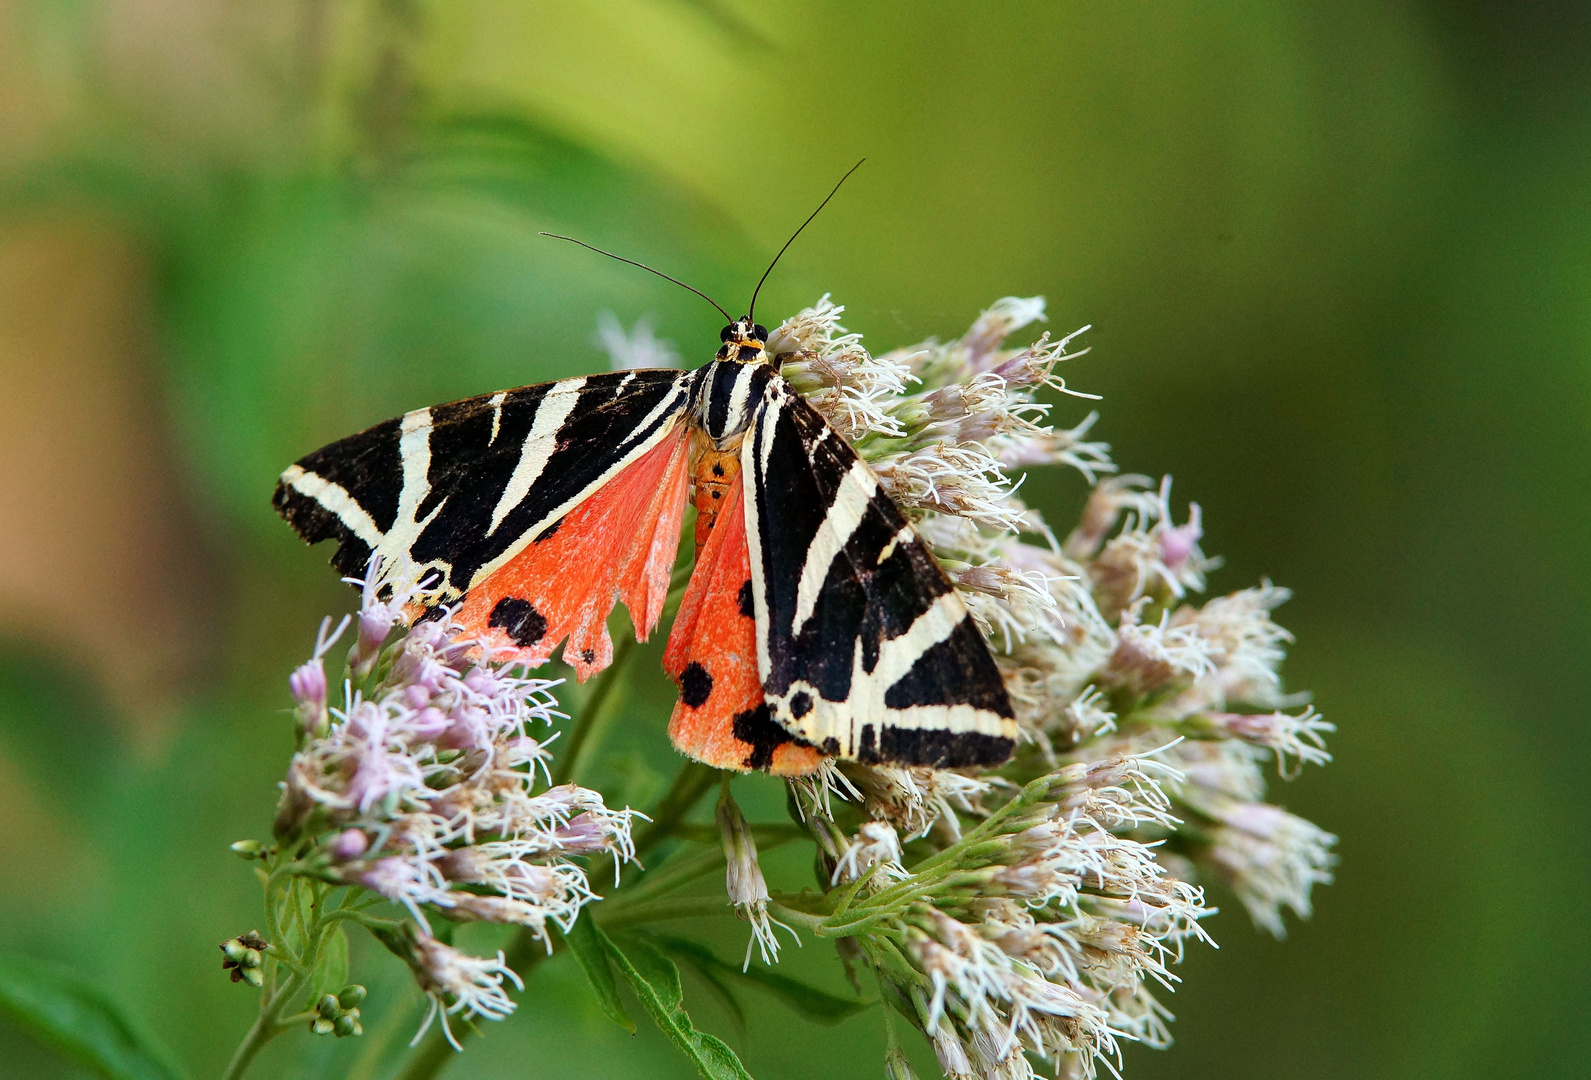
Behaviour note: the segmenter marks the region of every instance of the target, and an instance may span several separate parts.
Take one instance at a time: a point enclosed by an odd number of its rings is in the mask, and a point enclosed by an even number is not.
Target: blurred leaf
[[[627,942],[629,955],[619,949],[594,923],[591,930],[661,1030],[685,1053],[706,1080],[752,1080],[732,1050],[719,1039],[695,1029],[683,1008],[679,971],[673,962],[645,940],[633,939]]]
[[[176,1080],[186,1075],[162,1047],[95,984],[72,970],[17,956],[0,956],[0,1012],[43,1042],[109,1080]]]
[[[311,983],[309,999],[311,1006],[325,993],[335,994],[348,984],[349,968],[349,944],[343,923],[338,922],[333,928],[322,945]]]
[[[833,995],[762,967],[743,968],[719,959],[705,944],[663,934],[647,938],[667,953],[690,964],[706,977],[722,976],[747,982],[772,994],[789,1007],[810,1019],[833,1024],[870,1006],[875,1002],[852,1000]]]
[[[604,945],[598,939],[594,921],[588,916],[576,920],[575,925],[563,938],[587,977],[604,1013],[618,1024],[634,1034],[637,1028],[623,1006]]]

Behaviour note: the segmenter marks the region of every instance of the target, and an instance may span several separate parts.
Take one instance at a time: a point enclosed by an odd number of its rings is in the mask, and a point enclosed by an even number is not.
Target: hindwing
[[[741,447],[742,470],[747,482],[746,521],[756,619],[758,667],[769,712],[787,730],[830,754],[865,761],[950,767],[997,764],[1010,757],[1016,731],[1012,708],[995,660],[965,605],[928,549],[855,451],[794,389],[777,376],[767,382]]]

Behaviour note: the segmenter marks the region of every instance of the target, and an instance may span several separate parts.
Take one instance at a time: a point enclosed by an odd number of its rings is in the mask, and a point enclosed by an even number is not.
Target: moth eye
[[[728,342],[735,332],[736,327],[735,324],[725,325],[721,332],[721,342]]]
[[[753,329],[753,333],[757,340],[764,342],[768,341],[768,330],[760,324],[756,324]]]

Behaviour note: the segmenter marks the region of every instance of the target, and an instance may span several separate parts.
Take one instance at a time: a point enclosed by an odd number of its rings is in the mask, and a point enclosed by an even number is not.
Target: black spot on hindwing
[[[754,618],[755,613],[753,587],[751,581],[747,580],[741,587],[737,595],[738,610],[743,617]]]
[[[497,602],[489,616],[488,625],[492,627],[501,627],[516,644],[522,647],[531,647],[543,638],[549,625],[546,619],[526,598],[504,597]]]
[[[698,708],[705,704],[711,693],[713,685],[713,678],[703,665],[692,660],[682,671],[680,681],[681,699],[689,708]]]
[[[772,719],[768,705],[764,702],[753,709],[737,713],[732,720],[732,733],[736,739],[751,746],[752,750],[742,762],[743,768],[766,770],[772,767],[774,752],[781,746],[792,744],[804,746],[810,745],[787,731]]]

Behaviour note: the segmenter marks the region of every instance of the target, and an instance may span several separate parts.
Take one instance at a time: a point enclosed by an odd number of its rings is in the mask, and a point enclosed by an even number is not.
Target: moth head
[[[723,327],[720,337],[723,343],[717,354],[718,359],[746,363],[766,363],[765,346],[769,333],[764,326],[754,323],[748,314]]]

